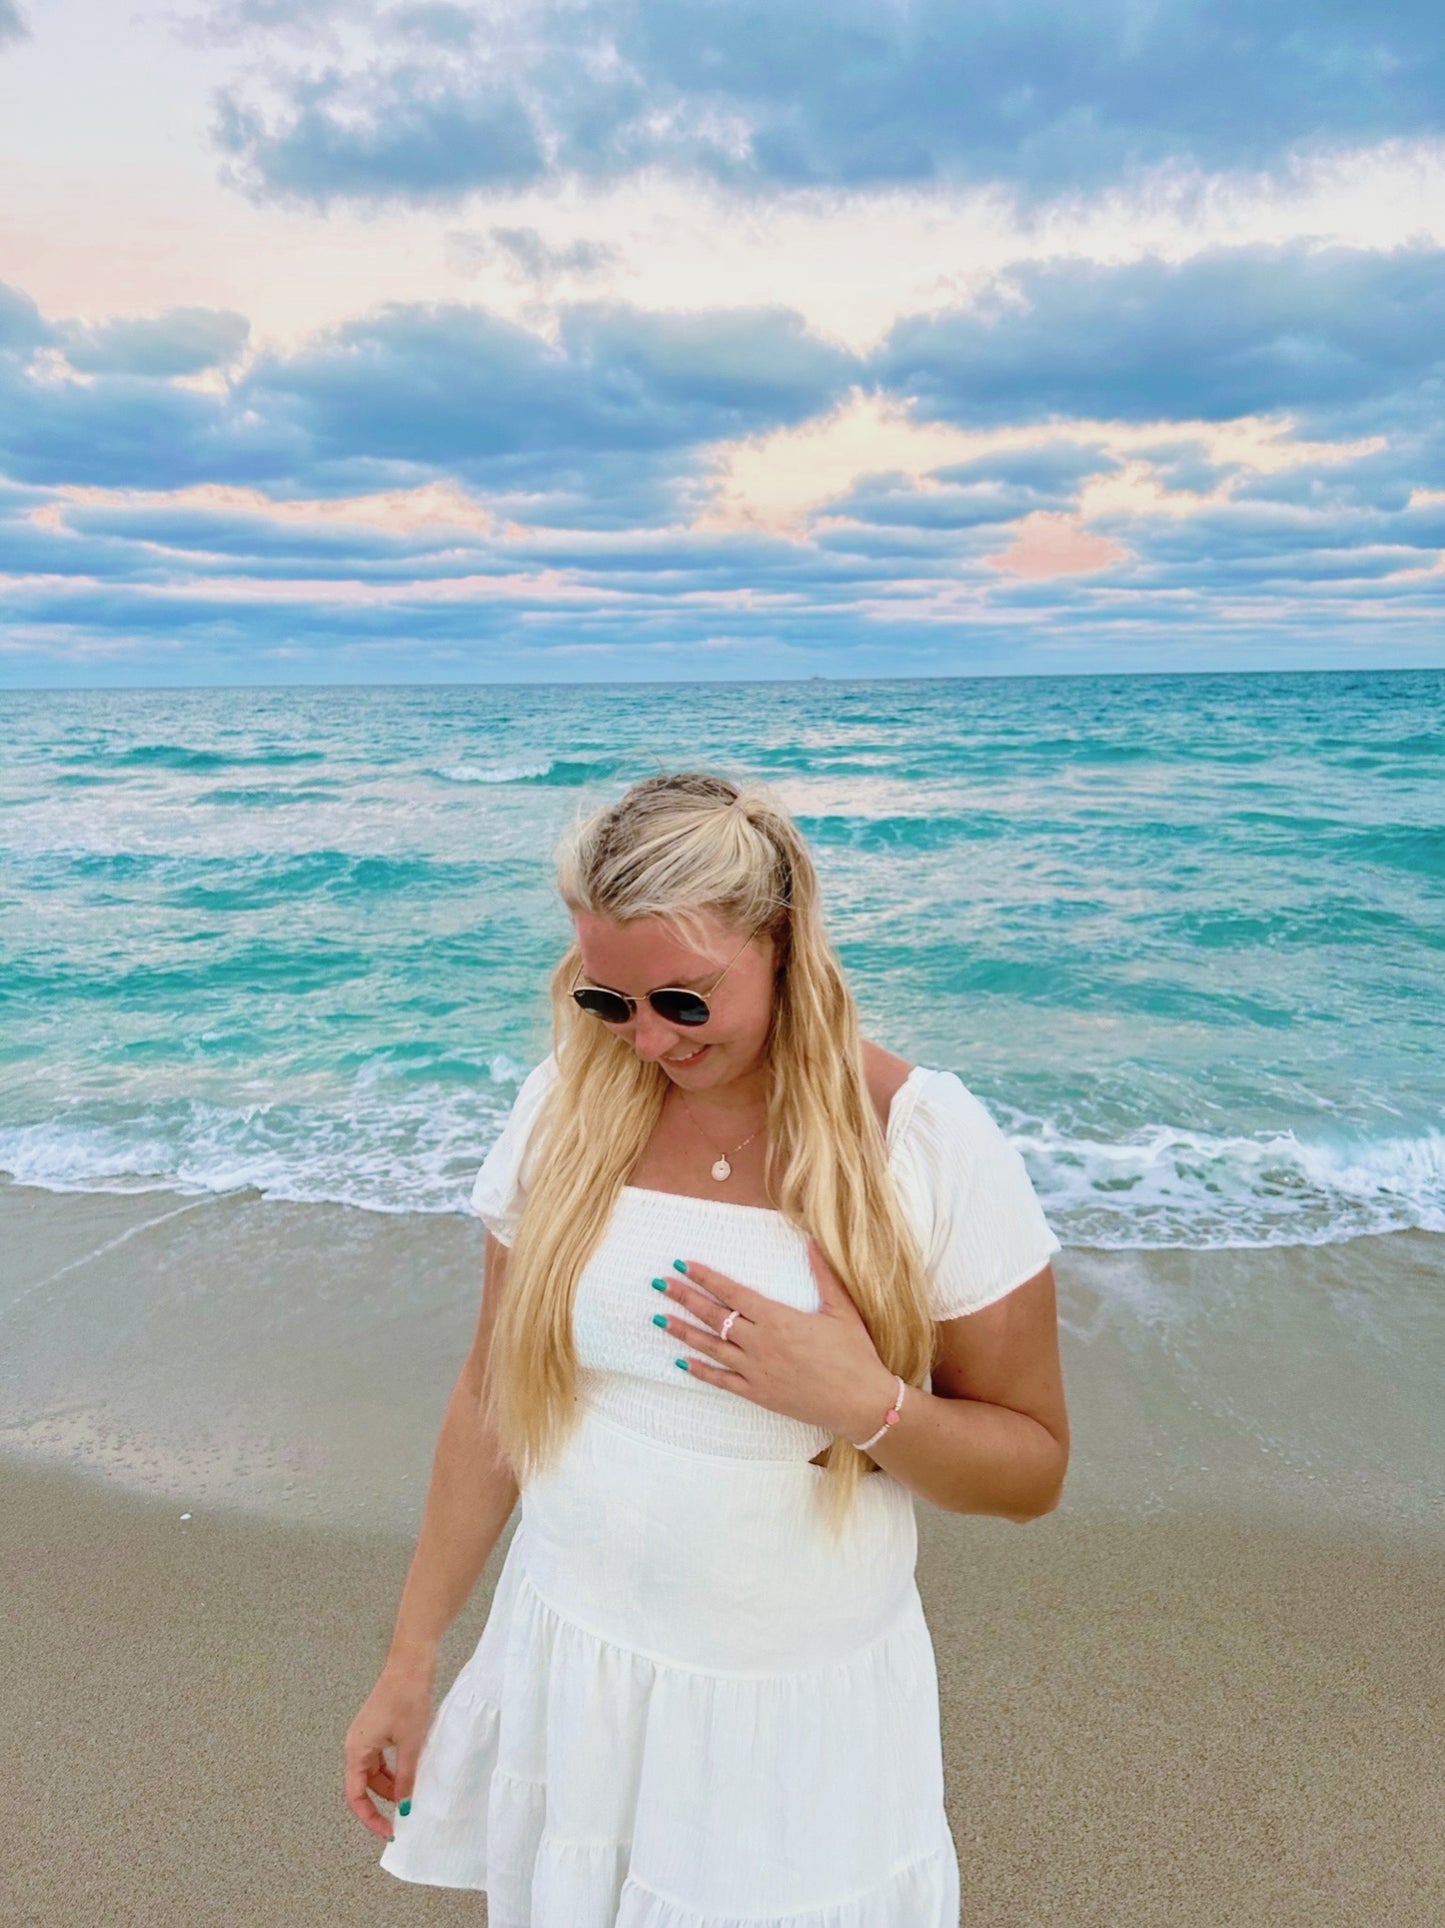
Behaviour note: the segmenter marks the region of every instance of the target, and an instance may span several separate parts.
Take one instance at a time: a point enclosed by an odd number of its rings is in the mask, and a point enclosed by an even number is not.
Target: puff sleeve
[[[1023,1160],[980,1099],[953,1072],[935,1071],[921,1086],[896,1148],[895,1171],[923,1243],[937,1321],[958,1317],[989,1305],[1040,1271],[1062,1244],[1046,1220]]]
[[[530,1172],[527,1157],[538,1107],[556,1075],[555,1058],[551,1054],[529,1073],[519,1088],[503,1128],[487,1154],[471,1189],[471,1206],[494,1237],[509,1247],[513,1241]]]

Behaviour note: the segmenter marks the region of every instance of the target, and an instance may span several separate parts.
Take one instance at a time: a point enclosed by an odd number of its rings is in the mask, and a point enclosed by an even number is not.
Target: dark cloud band
[[[449,5],[369,8],[374,41],[367,55],[317,68],[303,31],[333,10],[296,1],[289,13],[303,40],[295,66],[272,52],[267,109],[241,89],[224,94],[216,135],[248,191],[263,197],[445,200],[564,175],[604,181],[656,166],[752,190],[1003,182],[1028,195],[1087,188],[1162,163],[1217,169],[1260,168],[1292,152],[1439,133],[1445,89],[1445,14],[1424,0],[1286,0],[1262,9],[1255,0],[1098,1],[1084,8],[1068,0],[918,0],[882,7],[874,0],[752,0],[538,0],[517,16]]]

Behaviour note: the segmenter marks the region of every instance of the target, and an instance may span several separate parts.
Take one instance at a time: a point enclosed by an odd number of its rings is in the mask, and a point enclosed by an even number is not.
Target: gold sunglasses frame
[[[680,1024],[678,1020],[668,1018],[661,1012],[656,1012],[666,1022],[687,1030],[702,1029],[713,1016],[709,1001],[727,973],[757,935],[755,931],[749,933],[743,944],[723,968],[706,992],[700,993],[681,986],[664,986],[644,995],[649,1003],[658,995],[670,990],[699,999],[707,1009],[707,1016],[697,1025]],[[579,1004],[578,1009],[604,1023],[615,1026],[632,1022],[636,1015],[639,1001],[613,988],[594,984],[583,987],[580,982],[582,974],[581,966],[568,992],[575,1002],[578,988],[604,991],[622,1000],[628,1007],[627,1018],[610,1019]]]

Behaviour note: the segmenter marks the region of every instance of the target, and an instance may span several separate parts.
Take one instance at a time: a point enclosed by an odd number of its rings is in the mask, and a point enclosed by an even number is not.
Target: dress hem
[[[935,1849],[895,1865],[882,1880],[867,1889],[781,1913],[756,1914],[699,1912],[685,1901],[657,1889],[628,1871],[618,1894],[616,1928],[935,1928],[931,1919],[913,1912],[924,1899],[918,1884],[926,1881],[933,1902],[956,1913],[957,1875],[956,1852],[951,1835]],[[426,1873],[387,1868],[389,1875],[411,1884],[488,1894],[486,1870],[466,1878],[445,1878],[435,1867]],[[631,1844],[626,1842],[551,1842],[552,1848],[626,1856]],[[529,1920],[495,1914],[490,1904],[487,1915],[492,1928],[533,1928]],[[952,1915],[938,1914],[936,1928],[952,1928]],[[459,1833],[469,1824],[451,1823],[451,1828]],[[891,1912],[895,1901],[910,1912]],[[888,1916],[878,1914],[879,1907],[890,1909]],[[436,1824],[440,1833],[448,1824]]]

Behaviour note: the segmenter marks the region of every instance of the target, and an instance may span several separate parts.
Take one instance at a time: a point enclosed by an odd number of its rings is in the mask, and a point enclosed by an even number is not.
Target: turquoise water
[[[687,685],[9,694],[0,697],[0,1171],[50,1189],[232,1191],[414,1212],[462,1211],[471,1176],[546,1037],[545,976],[571,928],[553,890],[550,853],[567,822],[643,774],[696,762],[765,778],[811,839],[823,878],[831,929],[873,1037],[909,1058],[958,1071],[1018,1144],[1064,1242],[1133,1248],[1311,1243],[1412,1226],[1445,1232],[1445,1075],[1438,1043],[1445,972],[1445,671]]]

